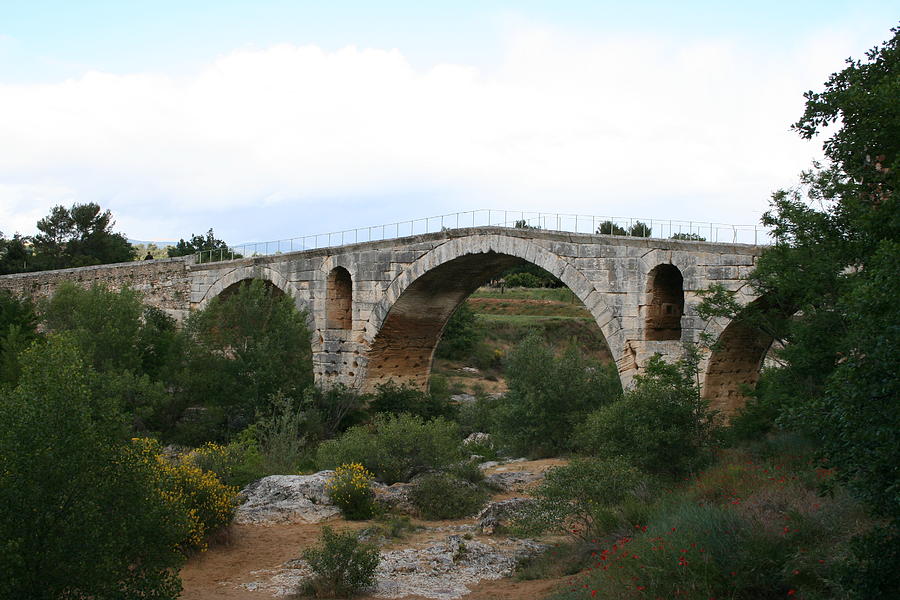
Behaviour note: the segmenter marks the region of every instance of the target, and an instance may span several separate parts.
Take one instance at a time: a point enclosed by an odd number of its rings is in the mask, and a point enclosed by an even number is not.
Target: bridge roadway
[[[89,286],[97,281],[115,289],[126,285],[143,292],[146,302],[180,318],[217,296],[230,293],[243,281],[260,278],[293,298],[298,308],[306,312],[311,335],[315,378],[324,385],[340,382],[363,390],[388,380],[426,386],[436,344],[451,313],[477,288],[515,264],[532,263],[560,278],[587,307],[603,334],[625,387],[656,352],[673,359],[682,355],[684,342],[698,342],[703,331],[723,337],[715,353],[706,351],[701,366],[701,387],[713,406],[729,414],[742,404],[741,385],[754,383],[771,341],[736,322],[702,320],[695,311],[699,291],[717,283],[734,292],[741,305],[756,300],[745,280],[764,247],[752,245],[598,235],[500,227],[474,227],[327,248],[198,264],[195,256],[2,276],[0,288],[36,298],[50,296],[62,280]]]

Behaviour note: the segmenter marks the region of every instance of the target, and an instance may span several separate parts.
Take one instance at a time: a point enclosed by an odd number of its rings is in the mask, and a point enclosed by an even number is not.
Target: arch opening
[[[283,296],[287,293],[271,281],[267,279],[260,279],[249,277],[233,283],[225,288],[216,296],[221,302],[233,296],[242,286],[248,285],[253,281],[257,280],[262,282],[266,289],[266,293],[279,297]]]
[[[778,332],[785,330],[787,321],[791,319],[795,311],[795,307],[776,305],[763,295],[750,303],[724,328],[712,350],[707,365],[702,392],[702,396],[709,401],[710,408],[719,411],[727,420],[741,409],[747,401],[746,391],[755,387],[759,379],[761,370]]]
[[[368,390],[387,380],[426,389],[434,361],[435,351],[450,317],[476,290],[512,268],[534,264],[517,256],[488,251],[459,256],[425,272],[406,287],[390,308],[373,342],[369,353],[365,386]],[[608,348],[604,335],[597,325],[597,335]]]
[[[326,328],[349,330],[352,326],[352,304],[353,300],[352,279],[350,273],[346,268],[338,266],[332,269],[327,278],[326,309]]]
[[[647,296],[644,307],[645,315],[645,339],[652,341],[680,340],[682,332],[681,319],[684,313],[684,303],[683,276],[678,268],[670,264],[661,264],[652,269],[648,274]]]

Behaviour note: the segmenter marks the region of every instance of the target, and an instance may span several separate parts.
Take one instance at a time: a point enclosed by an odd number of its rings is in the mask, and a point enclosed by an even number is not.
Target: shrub
[[[263,462],[256,436],[256,429],[254,425],[242,432],[227,445],[221,445],[213,442],[209,442],[189,453],[185,459],[201,469],[215,473],[225,485],[242,487],[255,480],[270,474],[263,467]]]
[[[205,549],[207,536],[221,529],[230,523],[233,518],[237,488],[224,485],[213,472],[205,471],[188,461],[180,462],[171,461],[161,456],[158,442],[145,438],[134,438],[133,443],[133,450],[140,460],[151,467],[157,489],[174,511],[182,511],[188,515],[189,531],[179,545],[182,550]]]
[[[226,439],[251,424],[259,414],[272,410],[271,400],[280,396],[300,400],[304,389],[312,383],[311,349],[305,315],[299,312],[290,296],[280,293],[260,280],[239,284],[233,293],[213,298],[205,308],[191,313],[185,325],[185,331],[189,337],[187,364],[181,384],[185,398],[200,399],[223,410],[224,421],[219,424],[221,438]]]
[[[486,491],[471,483],[447,473],[432,473],[424,476],[416,481],[409,493],[410,500],[424,518],[431,520],[460,518],[474,515],[483,507],[489,497]]]
[[[646,491],[646,476],[622,458],[603,459],[578,459],[566,466],[554,468],[548,472],[544,481],[533,493],[537,501],[525,509],[523,515],[516,521],[516,528],[535,535],[549,531],[564,532],[583,540],[597,539],[624,524],[631,525],[625,521],[626,514],[620,506],[640,491]]]
[[[319,597],[347,597],[372,586],[375,580],[375,571],[380,560],[380,556],[376,547],[361,543],[354,532],[334,532],[331,527],[325,526],[322,531],[321,546],[304,550],[302,556],[308,563],[315,576],[308,582],[308,591]]]
[[[470,354],[478,342],[483,338],[484,334],[477,316],[467,303],[463,302],[455,311],[448,321],[442,333],[436,351],[436,357],[454,360],[463,360]]]
[[[532,333],[510,353],[507,365],[507,381],[509,389],[504,401],[497,406],[497,431],[499,440],[513,452],[535,457],[552,456],[571,449],[572,443],[569,434],[591,409],[616,400],[621,394],[621,386],[613,365],[603,366],[587,359],[575,344],[570,344],[559,357],[536,333]]]
[[[339,438],[325,442],[318,449],[316,461],[319,468],[333,468],[344,463],[359,463],[363,465],[385,483],[390,484],[400,481],[408,481],[417,474],[436,469],[443,469],[461,460],[460,442],[457,425],[441,418],[428,421],[405,413],[398,415],[382,414],[376,416],[372,423],[351,428]]]
[[[505,284],[509,287],[522,287],[531,288],[544,287],[544,280],[531,273],[523,272],[508,275],[504,278]]]
[[[369,410],[378,413],[390,413],[394,414],[407,413],[429,419],[441,416],[448,418],[453,416],[455,407],[449,403],[449,395],[433,394],[408,385],[399,385],[392,381],[377,385],[375,393],[369,404]]]
[[[297,472],[299,466],[305,455],[307,446],[310,441],[315,441],[315,435],[309,436],[309,415],[296,409],[293,403],[289,398],[279,395],[270,400],[272,408],[268,416],[258,420],[255,426],[261,455],[262,469],[266,474],[292,474]]]
[[[364,520],[372,517],[374,509],[373,493],[371,487],[373,476],[360,463],[343,464],[336,468],[333,477],[326,483],[325,490],[335,505],[339,507],[344,517],[350,520]]]
[[[76,342],[51,335],[46,345],[33,347],[22,354],[22,372],[16,389],[0,388],[0,588],[2,597],[55,600],[61,598],[177,598],[181,588],[176,571],[184,560],[175,547],[186,536],[188,515],[181,504],[171,505],[155,486],[155,472],[126,445],[124,421],[112,399],[93,395],[90,380],[95,374],[78,354]]]
[[[675,476],[686,473],[700,466],[710,458],[713,422],[690,374],[692,366],[684,361],[667,365],[657,354],[648,364],[646,375],[640,376],[636,387],[625,395],[623,399],[603,407],[590,414],[584,422],[576,428],[574,438],[576,447],[585,452],[600,456],[622,456],[644,471]]]

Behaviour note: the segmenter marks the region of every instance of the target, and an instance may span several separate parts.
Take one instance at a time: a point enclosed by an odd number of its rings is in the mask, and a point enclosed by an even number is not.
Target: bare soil
[[[220,541],[214,544],[206,551],[192,556],[180,572],[183,584],[182,600],[245,599],[264,599],[275,598],[269,590],[250,591],[240,585],[261,580],[260,571],[274,571],[286,562],[299,557],[304,549],[317,543],[325,523],[339,530],[365,528],[370,522],[348,522],[338,518],[317,524],[287,524],[271,526],[247,525],[232,525]],[[497,580],[486,580],[471,588],[466,600],[510,600],[514,599],[537,600],[544,597],[565,579],[521,581],[508,578]],[[402,548],[425,542],[446,539],[446,528],[473,523],[471,519],[442,521],[416,522],[421,525],[427,525],[428,529],[417,531],[385,548]],[[559,459],[545,459],[500,465],[488,469],[486,473],[523,471],[542,472],[567,462]],[[521,490],[494,495],[494,501],[522,495]],[[407,596],[405,600],[427,600],[420,596]],[[534,486],[537,482],[524,487]]]

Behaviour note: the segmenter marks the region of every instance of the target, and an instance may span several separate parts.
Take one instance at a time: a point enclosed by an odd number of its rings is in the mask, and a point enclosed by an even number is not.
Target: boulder
[[[317,523],[341,514],[339,509],[333,505],[325,490],[325,485],[332,475],[334,471],[323,471],[310,475],[274,475],[263,478],[250,484],[241,491],[242,503],[236,510],[234,522],[241,524],[256,524],[267,525],[281,523]]]
[[[409,499],[409,490],[414,484],[399,482],[389,486],[376,482],[371,485],[374,493],[375,501],[382,505],[385,509],[410,514],[414,513],[414,508]]]
[[[498,471],[485,476],[485,482],[489,485],[501,491],[522,490],[526,484],[543,479],[545,474],[526,471]]]
[[[489,503],[475,518],[476,527],[480,532],[489,535],[493,534],[498,527],[505,526],[515,517],[519,515],[525,508],[534,503],[534,500],[530,498],[513,498],[494,502]]]

